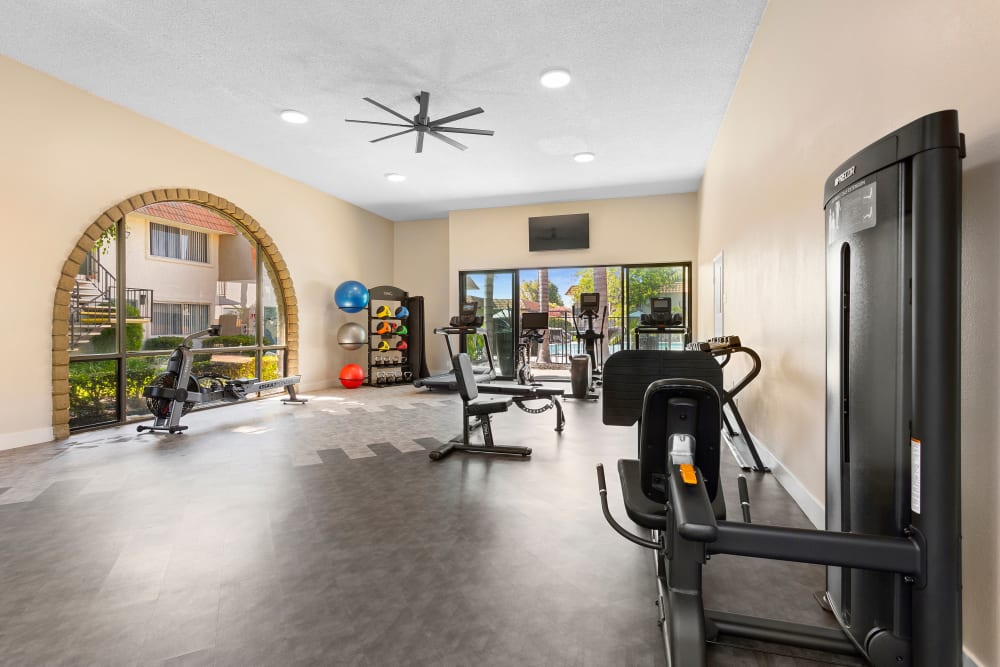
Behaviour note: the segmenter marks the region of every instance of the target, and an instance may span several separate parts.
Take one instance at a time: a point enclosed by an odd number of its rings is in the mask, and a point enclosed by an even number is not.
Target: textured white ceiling
[[[299,1],[251,0],[0,0],[0,53],[276,171],[396,221],[440,217],[452,210],[505,205],[695,191],[766,0],[417,0]],[[394,117],[361,100],[368,95],[410,117],[418,110],[413,97],[422,89],[431,92],[430,114],[433,119],[480,105],[486,112],[456,123],[460,126],[495,130],[495,136],[451,135],[470,147],[465,153],[428,137],[421,155],[414,154],[414,134],[373,144],[368,141],[393,129],[344,123],[345,117],[392,122]],[[566,89],[548,90],[538,83],[540,72],[554,66],[569,68],[574,80]],[[312,118],[304,127],[284,124],[276,114],[287,107],[301,110]],[[594,163],[576,164],[571,156],[584,150],[598,154]],[[387,171],[407,175],[404,184],[385,181]]]

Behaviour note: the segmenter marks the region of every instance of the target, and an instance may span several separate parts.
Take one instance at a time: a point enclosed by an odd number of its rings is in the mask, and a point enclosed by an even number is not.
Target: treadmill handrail
[[[479,327],[456,327],[448,326],[446,327],[439,327],[434,329],[432,333],[439,334],[448,334],[452,335],[471,334],[475,334],[486,335],[486,329]]]

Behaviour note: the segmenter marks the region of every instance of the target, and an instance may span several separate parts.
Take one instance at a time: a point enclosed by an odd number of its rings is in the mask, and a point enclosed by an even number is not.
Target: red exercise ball
[[[365,378],[365,373],[362,367],[357,364],[352,363],[344,366],[340,373],[340,383],[346,388],[352,389],[360,387],[363,383]]]

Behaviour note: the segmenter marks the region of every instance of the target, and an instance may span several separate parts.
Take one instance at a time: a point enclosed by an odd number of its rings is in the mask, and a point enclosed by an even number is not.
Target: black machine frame
[[[721,368],[709,357],[679,359],[678,353],[661,352],[660,365],[638,378],[635,364],[610,358],[605,372],[605,396],[618,395],[618,401],[605,408],[605,423],[618,424],[641,419],[639,460],[618,462],[626,508],[632,520],[653,531],[653,540],[631,534],[615,522],[608,509],[603,467],[597,466],[602,510],[615,530],[637,544],[656,550],[662,624],[668,665],[679,667],[705,665],[705,640],[726,634],[823,650],[860,653],[875,666],[958,667],[962,664],[960,423],[960,295],[961,161],[965,153],[956,111],[941,111],[915,120],[853,156],[834,171],[826,186],[824,205],[827,215],[827,530],[806,530],[726,521],[711,488],[719,473],[711,458],[697,455],[702,444],[711,449],[721,427]],[[729,554],[827,565],[826,599],[843,631],[704,610],[700,570],[711,554]],[[675,417],[680,410],[711,413],[715,425],[693,429]],[[884,376],[881,385],[866,381],[868,368]],[[651,462],[650,447],[659,448],[659,470]],[[873,272],[886,270],[893,280],[877,280]],[[707,377],[669,381],[660,377],[689,377],[688,373]],[[642,402],[635,398],[645,382]]]
[[[459,451],[520,456],[525,458],[530,456],[533,450],[529,447],[512,445],[496,445],[493,438],[491,415],[507,411],[515,401],[510,397],[479,399],[482,388],[476,382],[471,363],[467,354],[463,352],[452,357],[453,367],[458,384],[458,391],[462,400],[462,433],[441,446],[429,452],[429,458],[435,461],[443,459],[453,452]],[[484,441],[481,446],[470,442],[471,430],[481,428]]]

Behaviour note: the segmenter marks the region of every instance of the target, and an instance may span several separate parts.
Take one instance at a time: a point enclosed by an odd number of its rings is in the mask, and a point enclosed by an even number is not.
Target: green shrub
[[[111,327],[104,330],[90,342],[91,348],[91,352],[96,354],[113,353],[117,351],[116,340],[116,327]],[[143,344],[143,328],[141,324],[126,324],[126,350],[133,350],[139,349]]]
[[[117,364],[113,359],[104,361],[76,362],[69,365],[69,402],[71,426],[75,427],[115,420],[116,416]]]
[[[142,350],[172,350],[179,346],[183,341],[183,337],[179,336],[157,336],[145,340],[142,345]]]
[[[255,336],[247,335],[232,335],[228,336],[214,336],[206,337],[201,339],[201,347],[206,348],[241,347],[246,346],[256,346],[256,340]]]
[[[251,356],[242,361],[198,360],[198,356],[193,364],[193,373],[197,375],[213,375],[226,377],[232,379],[249,378],[256,377],[255,370],[255,359]],[[278,365],[278,355],[267,355],[262,356],[261,381],[272,380],[281,377]]]

